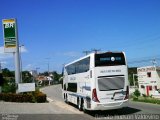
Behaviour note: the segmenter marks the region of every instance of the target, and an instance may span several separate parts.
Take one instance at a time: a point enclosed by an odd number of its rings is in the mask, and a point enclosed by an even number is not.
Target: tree
[[[15,71],[10,71],[8,68],[4,68],[3,70],[2,68],[2,73],[0,73],[0,83],[2,86],[2,92],[5,93],[11,93],[9,92],[15,93],[16,90],[15,79],[14,75],[15,77],[14,72]]]
[[[42,73],[40,73],[40,75],[49,76],[48,72],[46,71]]]
[[[131,67],[133,68],[128,68],[128,78],[131,86],[134,85],[133,76],[133,74],[137,74],[137,67]],[[138,80],[137,81],[137,76],[135,79],[136,84]]]
[[[30,73],[29,71],[23,71],[22,74],[22,79],[23,83],[29,83],[33,82],[33,77]]]
[[[51,73],[53,76],[53,78],[55,82],[59,82],[59,80],[62,75],[57,73],[58,72],[54,71]]]
[[[12,72],[7,68],[6,68],[2,69],[3,78],[4,77],[14,77],[14,72],[12,70]]]

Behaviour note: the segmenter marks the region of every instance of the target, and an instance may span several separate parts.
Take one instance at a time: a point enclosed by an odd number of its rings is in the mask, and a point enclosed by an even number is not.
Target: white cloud
[[[4,51],[4,47],[0,47],[0,60],[5,59],[6,59],[10,58],[14,55],[10,53],[5,53]]]
[[[21,46],[19,50],[22,54],[23,53],[28,52],[26,48],[24,47],[26,46]]]
[[[4,51],[4,47],[2,45],[0,48],[0,60],[9,59],[13,57],[13,54],[11,53],[5,53]],[[27,50],[23,45],[20,49],[21,53],[23,53],[27,52]]]
[[[33,65],[31,64],[29,64],[25,66],[24,69],[27,70],[32,70],[33,69]]]

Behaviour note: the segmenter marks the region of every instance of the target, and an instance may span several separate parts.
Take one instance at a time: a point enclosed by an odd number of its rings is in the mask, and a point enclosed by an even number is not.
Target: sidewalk
[[[53,102],[49,103],[22,103],[6,102],[0,101],[0,114],[73,114],[73,112],[68,110],[64,109],[58,105]]]

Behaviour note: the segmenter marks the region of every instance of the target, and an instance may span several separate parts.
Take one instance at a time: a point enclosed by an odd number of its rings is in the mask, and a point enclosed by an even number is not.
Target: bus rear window
[[[95,54],[95,67],[100,66],[110,66],[121,65],[125,65],[125,58],[123,53],[104,53],[102,54]]]

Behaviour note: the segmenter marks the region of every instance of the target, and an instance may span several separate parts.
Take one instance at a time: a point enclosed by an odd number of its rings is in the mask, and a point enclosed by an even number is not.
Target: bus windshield
[[[125,65],[125,58],[123,53],[104,53],[102,54],[95,54],[95,67],[102,66],[110,66],[121,65]]]

